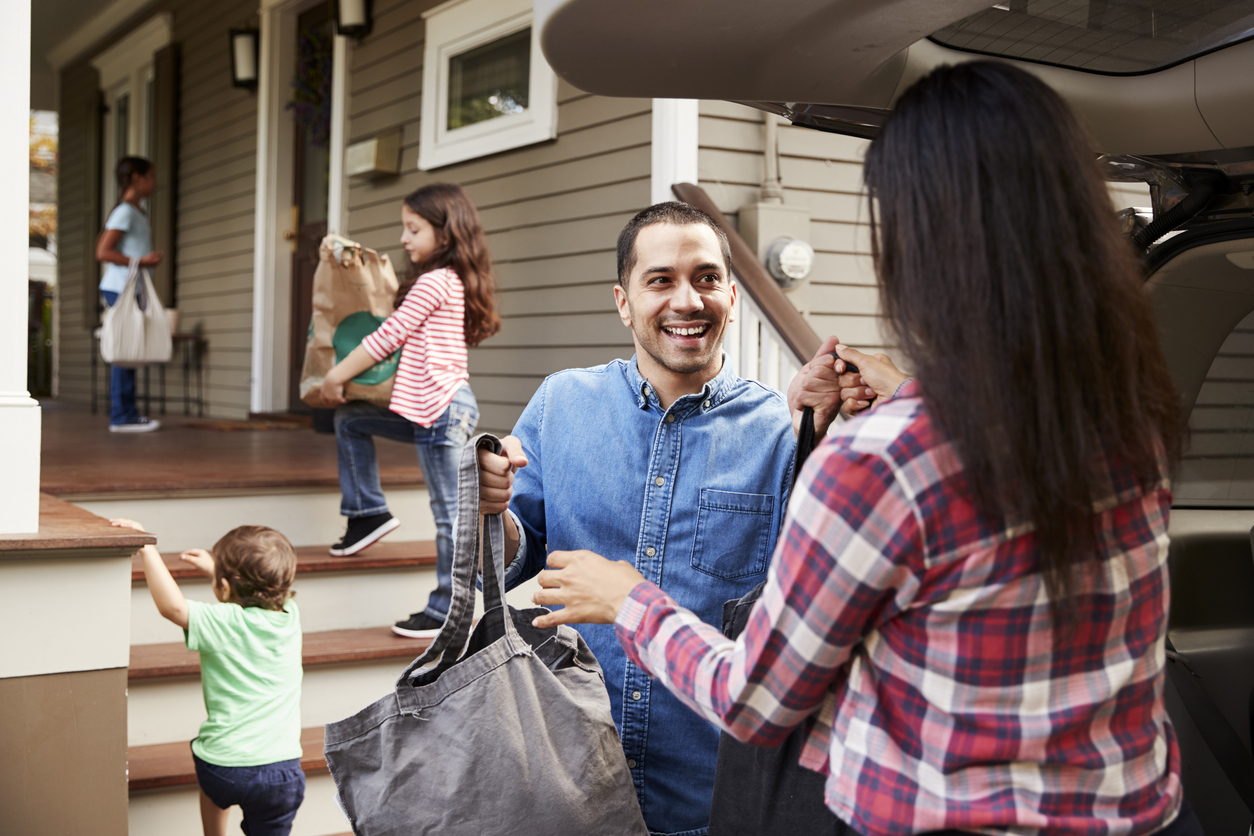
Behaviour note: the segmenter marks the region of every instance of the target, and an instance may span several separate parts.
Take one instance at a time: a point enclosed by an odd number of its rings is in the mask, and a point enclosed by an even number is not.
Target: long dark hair
[[[132,183],[135,177],[146,176],[152,167],[152,162],[145,158],[134,156],[128,156],[120,158],[115,168],[115,176],[117,185],[118,205],[123,202],[125,193]]]
[[[470,346],[475,346],[500,331],[501,321],[495,307],[495,283],[486,239],[478,213],[473,203],[459,185],[448,183],[434,183],[417,189],[404,198],[405,205],[432,225],[436,231],[437,249],[422,262],[412,264],[410,274],[400,283],[395,302],[398,308],[420,274],[436,269],[448,267],[456,271],[465,288],[465,341]]]
[[[1102,494],[1105,462],[1122,469],[1147,491],[1179,457],[1182,440],[1179,403],[1160,348],[1140,266],[1128,241],[1123,237],[1087,136],[1062,98],[1030,74],[1003,63],[976,62],[938,68],[906,92],[867,154],[864,174],[872,204],[872,246],[885,314],[915,368],[922,393],[942,433],[955,444],[973,500],[983,515],[1033,523],[1041,568],[1055,617],[1074,613],[1075,575],[1097,547],[1093,504]]]

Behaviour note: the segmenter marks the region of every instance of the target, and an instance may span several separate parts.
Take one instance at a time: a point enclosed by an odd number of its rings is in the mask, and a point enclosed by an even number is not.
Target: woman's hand
[[[216,579],[214,558],[211,553],[203,549],[197,548],[182,551],[179,556],[181,560],[192,565],[204,575],[211,579]]]
[[[533,595],[533,602],[542,606],[561,606],[565,609],[535,618],[532,624],[541,629],[565,623],[613,623],[630,592],[645,579],[631,564],[624,561],[612,562],[589,550],[574,551],[556,551],[549,554],[547,562],[550,568],[539,573],[538,581],[542,589]]]
[[[336,405],[342,404],[346,402],[344,395],[344,381],[340,380],[337,373],[338,365],[327,372],[320,390],[321,396],[325,403]]]
[[[859,369],[859,374],[854,375],[853,386],[858,387],[866,387],[877,399],[884,400],[891,398],[897,389],[909,376],[900,371],[888,356],[882,353],[873,355],[864,353],[843,345],[837,345],[834,350],[841,358],[855,364]],[[867,407],[869,395],[864,399],[852,398],[845,395],[846,399],[843,406],[844,411],[852,415]]]
[[[140,258],[139,262],[140,266],[149,267],[154,267],[160,264],[163,259],[163,251],[153,251]]]
[[[794,433],[799,434],[803,408],[808,406],[814,410],[815,433],[820,439],[824,436],[838,413],[850,403],[862,409],[870,403],[858,399],[872,396],[858,376],[847,370],[844,362],[832,353],[840,343],[836,336],[825,339],[812,360],[803,366],[790,382],[787,398],[793,422]],[[854,412],[846,408],[849,415]]]

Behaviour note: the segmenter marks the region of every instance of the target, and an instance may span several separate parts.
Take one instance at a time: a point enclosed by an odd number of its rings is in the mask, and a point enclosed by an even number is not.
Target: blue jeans
[[[136,386],[136,373],[134,368],[125,368],[111,365],[110,390],[110,425],[134,423],[139,419],[135,396]],[[118,296],[117,292],[101,290],[101,294],[109,308],[115,304]]]
[[[437,533],[437,587],[430,596],[424,613],[441,621],[446,618],[451,599],[453,542],[457,511],[458,468],[462,449],[473,434],[479,419],[477,402],[468,384],[459,389],[449,407],[429,428],[416,424],[384,407],[365,402],[355,401],[337,407],[334,418],[337,443],[339,477],[342,494],[341,514],[353,518],[388,512],[380,482],[374,436],[413,443],[428,490]]]
[[[243,812],[242,831],[249,836],[288,836],[294,819],[305,795],[306,781],[298,759],[250,767],[226,767],[208,763],[193,754],[198,784],[207,797],[221,810],[238,804]]]

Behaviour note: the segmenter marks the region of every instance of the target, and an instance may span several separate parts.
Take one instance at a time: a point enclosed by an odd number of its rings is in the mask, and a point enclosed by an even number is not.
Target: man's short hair
[[[730,246],[726,235],[710,215],[686,203],[671,201],[653,205],[641,211],[629,221],[620,234],[617,244],[617,267],[619,284],[625,288],[629,277],[636,264],[635,241],[640,229],[656,224],[689,225],[697,224],[708,226],[716,235],[726,267],[730,278],[731,264]]]

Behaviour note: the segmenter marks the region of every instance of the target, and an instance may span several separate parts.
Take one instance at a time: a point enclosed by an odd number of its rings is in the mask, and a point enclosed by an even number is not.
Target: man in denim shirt
[[[708,216],[685,204],[667,203],[645,209],[624,228],[618,243],[619,284],[613,289],[622,321],[632,332],[637,355],[594,368],[566,370],[548,377],[527,405],[500,457],[481,450],[483,513],[505,511],[507,586],[513,587],[544,569],[547,550],[591,549],[613,560],[625,560],[708,623],[720,625],[723,602],[741,596],[763,580],[783,520],[796,445],[788,405],[776,391],[737,377],[722,356],[722,340],[736,301],[727,239]],[[577,625],[603,667],[610,700],[646,823],[652,833],[691,836],[707,833],[719,731],[662,688],[652,689],[649,677],[627,661],[611,625]],[[841,406],[834,382],[815,412],[820,433]]]

